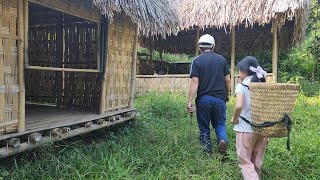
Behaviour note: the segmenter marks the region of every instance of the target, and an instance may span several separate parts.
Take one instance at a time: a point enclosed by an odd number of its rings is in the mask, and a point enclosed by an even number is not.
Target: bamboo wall
[[[17,34],[17,0],[0,0],[0,134],[8,133],[17,131],[18,115],[18,96],[19,90],[18,77]]]
[[[139,96],[143,95],[149,92],[155,92],[153,91],[162,92],[181,93],[185,93],[186,95],[189,91],[190,81],[189,75],[184,74],[186,75],[137,75],[136,80],[136,95]],[[266,81],[269,82],[273,82],[273,77],[271,73],[268,73],[267,76]],[[239,76],[235,76],[235,83],[234,87],[239,83],[241,82]]]
[[[107,50],[106,79],[106,89],[105,110],[119,109],[120,108],[128,107],[130,94],[131,80],[132,59],[134,42],[135,31],[135,27],[132,23],[129,18],[123,15],[119,15],[115,17],[113,23],[109,24]]]
[[[87,69],[93,69],[97,68],[97,57],[96,26],[93,22],[92,24],[76,22],[62,25],[35,25],[29,27],[29,65],[48,67],[70,68]],[[101,73],[70,72],[43,71],[27,69],[26,72],[26,100],[34,102],[40,102],[58,104],[58,106],[77,107],[93,109],[97,109],[99,105],[100,81]],[[63,42],[59,42],[59,30],[56,30],[61,26],[63,37]]]

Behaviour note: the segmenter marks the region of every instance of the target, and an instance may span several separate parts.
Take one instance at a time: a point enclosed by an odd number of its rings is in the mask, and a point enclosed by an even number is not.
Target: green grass
[[[125,124],[117,128],[100,131],[50,146],[25,153],[1,161],[0,168],[0,178],[5,179],[134,179],[242,179],[237,163],[237,158],[235,152],[235,134],[232,130],[232,126],[229,122],[231,116],[234,99],[228,104],[228,120],[229,152],[230,159],[225,163],[220,163],[217,155],[209,156],[203,154],[198,143],[198,129],[195,117],[193,118],[190,132],[190,119],[186,113],[186,97],[178,94],[152,94],[136,99],[136,106],[142,115],[134,122]],[[263,169],[264,180],[285,179],[320,179],[320,158],[319,154],[320,140],[320,110],[320,96],[311,98],[300,95],[293,117],[295,122],[292,132],[291,152],[286,150],[286,138],[276,139],[271,139],[266,154]],[[211,137],[215,142],[215,135]]]

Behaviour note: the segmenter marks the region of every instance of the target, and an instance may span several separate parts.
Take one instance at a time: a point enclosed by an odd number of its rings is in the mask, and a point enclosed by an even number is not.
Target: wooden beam
[[[18,30],[17,28],[18,42],[18,75],[19,89],[20,89],[18,97],[19,97],[18,114],[18,132],[22,132],[25,131],[25,91],[24,72],[24,38],[25,40],[24,33],[24,9],[24,5],[23,1],[18,1],[18,20],[17,24]]]
[[[234,79],[235,75],[235,27],[232,27],[231,32],[231,93],[234,94],[235,90],[235,77]]]
[[[37,70],[53,71],[57,71],[72,72],[84,72],[93,73],[100,72],[99,70],[93,69],[83,69],[67,68],[62,68],[50,67],[34,66],[27,66],[26,69]]]
[[[196,34],[195,41],[195,55],[198,56],[199,54],[199,46],[198,42],[200,37],[200,29],[198,28],[197,27],[196,32],[195,36]]]
[[[278,31],[277,29],[277,25],[275,24],[273,26],[272,34],[273,32],[272,37],[272,68],[273,78],[273,82],[276,83],[277,81],[277,74],[278,58],[278,46],[277,31]],[[274,23],[276,22],[274,19],[272,23]]]
[[[101,17],[98,9],[97,8],[93,8],[91,9],[92,11],[93,12],[96,11],[96,15],[92,16],[93,13],[92,13],[91,14],[89,18],[89,16],[85,16],[81,13],[85,12],[81,8],[76,11],[70,9],[70,6],[75,5],[72,3],[64,3],[59,5],[55,4],[54,5],[54,1],[47,1],[43,2],[42,0],[27,0],[35,4],[37,4],[54,10],[68,14],[79,18],[86,19],[86,20],[98,23],[101,21]],[[75,6],[74,8],[76,8]]]
[[[135,89],[136,87],[136,73],[137,55],[138,37],[138,26],[136,25],[134,40],[132,56],[131,75],[131,86],[130,93],[129,104],[129,108],[135,107],[134,106]]]

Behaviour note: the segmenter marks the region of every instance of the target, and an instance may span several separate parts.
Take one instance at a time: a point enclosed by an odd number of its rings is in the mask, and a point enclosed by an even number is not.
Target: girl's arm
[[[234,113],[233,113],[234,115],[232,119],[232,123],[237,124],[239,120],[240,114],[243,106],[243,102],[244,96],[242,93],[236,93],[236,103],[234,109]]]

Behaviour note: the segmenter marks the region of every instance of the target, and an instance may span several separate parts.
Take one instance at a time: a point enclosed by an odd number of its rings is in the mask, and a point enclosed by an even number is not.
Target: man
[[[224,158],[226,157],[227,143],[226,127],[225,123],[226,119],[226,103],[229,99],[230,93],[230,72],[225,58],[224,57],[213,52],[215,45],[215,40],[211,35],[207,34],[201,36],[198,43],[201,55],[195,58],[192,63],[190,75],[191,80],[189,93],[188,108],[189,113],[191,116],[194,110],[192,102],[197,93],[196,104],[197,121],[200,131],[200,142],[203,147],[205,152],[212,154],[212,145],[210,137],[210,122],[215,130],[218,146],[218,151]]]

